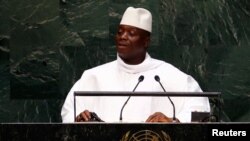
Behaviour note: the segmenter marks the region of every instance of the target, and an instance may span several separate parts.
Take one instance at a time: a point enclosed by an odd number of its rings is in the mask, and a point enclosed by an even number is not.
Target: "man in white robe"
[[[163,61],[151,58],[147,51],[150,39],[150,35],[152,31],[152,16],[150,12],[143,8],[137,8],[129,7],[125,11],[119,26],[118,32],[116,36],[117,60],[89,69],[84,71],[81,77],[73,86],[68,94],[62,109],[61,114],[63,122],[88,121],[91,119],[91,112],[95,112],[104,122],[120,122],[121,109],[129,96],[109,97],[104,96],[96,97],[76,96],[76,119],[74,116],[74,102],[73,95],[74,91],[127,91],[132,92],[138,82],[139,76],[144,76],[144,78],[136,88],[135,92],[163,92],[163,89],[155,79],[155,76],[158,75],[163,86],[167,92],[202,92],[201,88],[195,80],[190,76],[184,73],[172,65]],[[170,101],[167,97],[133,97],[132,95],[123,110],[122,117],[122,122],[173,122],[173,107]],[[191,112],[194,111],[210,112],[210,105],[207,97],[171,97],[175,107],[175,114],[178,122],[191,122]]]

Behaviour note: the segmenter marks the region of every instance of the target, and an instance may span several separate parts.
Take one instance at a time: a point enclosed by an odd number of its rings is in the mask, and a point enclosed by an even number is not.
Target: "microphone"
[[[142,82],[144,80],[144,76],[142,75],[138,78],[138,82],[134,88],[132,92],[134,92],[138,86],[140,82]],[[120,121],[122,121],[122,113],[125,106],[129,100],[131,96],[130,95],[123,105],[121,110],[120,113]]]
[[[175,106],[173,102],[170,98],[171,97],[167,96],[169,100],[172,105],[173,109],[173,121],[175,122],[176,121],[175,112]],[[154,77],[156,81],[160,84],[161,87],[164,91],[165,93],[166,91],[163,86],[161,82],[160,81],[160,77],[158,75],[154,75],[156,76]]]

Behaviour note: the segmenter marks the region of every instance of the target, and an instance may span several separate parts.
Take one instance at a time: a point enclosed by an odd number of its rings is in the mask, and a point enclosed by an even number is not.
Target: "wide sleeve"
[[[74,92],[75,91],[80,89],[80,80],[78,80],[71,89],[68,94],[62,107],[61,112],[62,122],[74,122],[74,94],[73,96]]]
[[[85,71],[82,75],[80,79],[75,83],[69,92],[62,107],[61,112],[62,122],[74,122],[74,92],[77,91],[93,91],[98,90],[98,83],[96,82],[96,78],[94,74],[90,73],[89,71]],[[94,98],[83,96],[85,97],[78,97],[80,96],[76,97],[76,115],[77,115],[87,109],[90,110],[93,106],[96,99],[92,99]]]
[[[180,109],[181,109],[178,114],[177,117],[181,122],[191,122],[191,114],[193,111],[204,112],[210,112],[210,105],[208,97],[185,97],[185,101]],[[188,75],[185,83],[186,83],[184,90],[184,91],[189,92],[202,92],[202,90],[196,80],[192,77]]]

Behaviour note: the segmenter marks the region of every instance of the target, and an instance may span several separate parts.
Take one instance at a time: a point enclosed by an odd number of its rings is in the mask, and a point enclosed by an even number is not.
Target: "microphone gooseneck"
[[[173,108],[173,121],[176,121],[175,112],[175,106],[173,102],[169,96],[167,96]],[[155,79],[160,85],[164,92],[166,92],[166,91],[161,82],[160,81],[160,77],[157,75],[155,75]]]
[[[144,76],[142,75],[138,78],[138,82],[134,88],[132,92],[134,92],[138,86],[140,82],[142,82],[144,80]],[[120,121],[122,121],[122,113],[125,106],[129,100],[131,96],[130,95],[123,105],[121,110],[120,113]]]

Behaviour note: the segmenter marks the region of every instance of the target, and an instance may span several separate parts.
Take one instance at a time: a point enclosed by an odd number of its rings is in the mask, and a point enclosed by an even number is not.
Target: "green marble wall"
[[[250,51],[250,2],[246,0],[135,0],[41,0],[27,0],[23,1],[13,0],[1,0],[0,5],[0,122],[61,122],[60,111],[66,95],[71,87],[85,69],[116,59],[116,54],[113,40],[122,14],[127,6],[144,7],[153,12],[153,30],[151,46],[149,52],[153,57],[167,61],[194,77],[200,84],[204,91],[220,91],[223,95],[223,121],[250,121]]]

